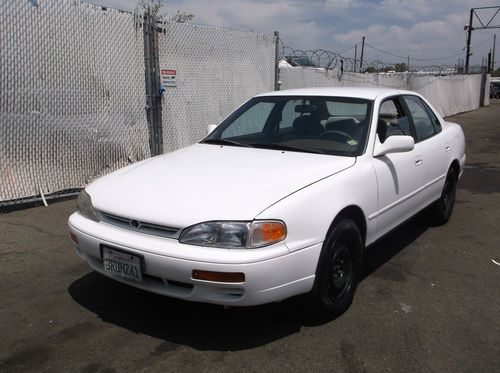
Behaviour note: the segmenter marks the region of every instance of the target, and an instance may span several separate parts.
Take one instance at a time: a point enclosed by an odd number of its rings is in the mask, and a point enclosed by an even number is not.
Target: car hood
[[[129,166],[101,178],[90,184],[86,189],[92,199],[94,207],[98,210],[122,217],[158,224],[182,228],[199,222],[215,220],[251,220],[268,207],[286,196],[319,180],[339,172],[354,165],[357,158],[285,151],[203,144],[197,144]]]

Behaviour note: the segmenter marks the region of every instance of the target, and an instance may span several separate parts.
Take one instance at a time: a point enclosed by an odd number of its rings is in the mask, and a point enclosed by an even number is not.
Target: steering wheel
[[[350,140],[355,140],[352,136],[342,131],[336,130],[330,130],[323,132],[320,136],[320,138],[325,139],[335,140],[339,141],[336,139],[340,138],[340,142],[342,142],[346,143]]]

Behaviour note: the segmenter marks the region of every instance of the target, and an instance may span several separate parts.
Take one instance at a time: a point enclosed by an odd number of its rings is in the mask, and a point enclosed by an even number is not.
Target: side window
[[[377,126],[377,133],[379,137],[379,141],[383,143],[387,137],[397,135],[405,135],[412,136],[412,133],[410,123],[399,97],[394,97],[382,102],[382,103],[379,109],[379,116]]]
[[[431,119],[437,134],[438,133],[441,132],[442,129],[441,124],[439,120],[432,110],[424,101],[420,100],[423,105],[426,109]]]
[[[221,138],[228,138],[253,134],[261,133],[263,130],[267,120],[275,104],[270,102],[265,102],[261,101],[250,108],[235,120],[232,125],[221,134]]]
[[[410,112],[414,124],[417,137],[417,141],[422,141],[433,136],[434,134],[438,132],[435,127],[435,125],[422,101],[418,97],[414,96],[405,96],[404,98]]]

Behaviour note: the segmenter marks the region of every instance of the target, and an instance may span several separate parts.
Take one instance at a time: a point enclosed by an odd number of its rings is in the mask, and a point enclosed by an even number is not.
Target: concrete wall
[[[281,89],[312,87],[341,87],[345,86],[364,87],[383,87],[416,91],[429,100],[442,116],[447,116],[476,109],[480,106],[481,79],[480,75],[420,76],[413,74],[408,75],[398,74],[390,75],[347,73],[342,74],[337,70],[326,71],[321,69],[299,68],[281,68],[280,73]]]

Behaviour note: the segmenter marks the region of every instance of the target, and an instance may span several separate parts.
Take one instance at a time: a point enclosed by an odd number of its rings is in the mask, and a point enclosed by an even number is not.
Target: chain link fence
[[[0,180],[0,212],[6,212],[19,205],[71,194],[95,178],[130,163],[149,156],[148,128],[144,110],[144,57],[142,32],[133,15],[70,0],[46,1],[27,1],[5,0],[0,3]]]
[[[256,94],[278,88],[278,77],[282,88],[322,86],[382,86],[415,89],[442,101],[438,106],[444,114],[476,108],[480,78],[457,76],[447,82],[436,76],[412,82],[409,75],[356,74],[348,71],[356,68],[356,61],[341,63],[342,56],[326,51],[289,51],[281,44],[278,36],[214,27],[170,22],[158,23],[148,15],[142,16],[71,0],[2,0],[0,8],[0,213],[11,211],[20,207],[72,196],[92,180],[131,163],[192,144],[205,136],[208,124],[217,124],[241,104]],[[323,68],[278,67],[278,61],[286,55],[299,55]]]
[[[158,39],[160,70],[166,71],[175,76],[174,82],[164,82],[165,90],[162,99],[163,145],[165,153],[198,141],[207,135],[207,124],[217,124],[241,104],[258,93],[273,90],[274,82],[275,50],[275,38],[271,35],[261,34],[216,27],[169,22],[162,25]]]
[[[270,35],[207,26],[173,23],[156,23],[151,18],[71,0],[37,0],[29,1],[3,0],[0,5],[0,213],[55,199],[74,196],[79,189],[98,177],[136,161],[191,144],[205,136],[207,125],[219,122],[242,103],[255,94],[273,89],[275,77],[275,38]],[[161,70],[175,71],[175,84],[165,84],[163,96],[157,90]]]

